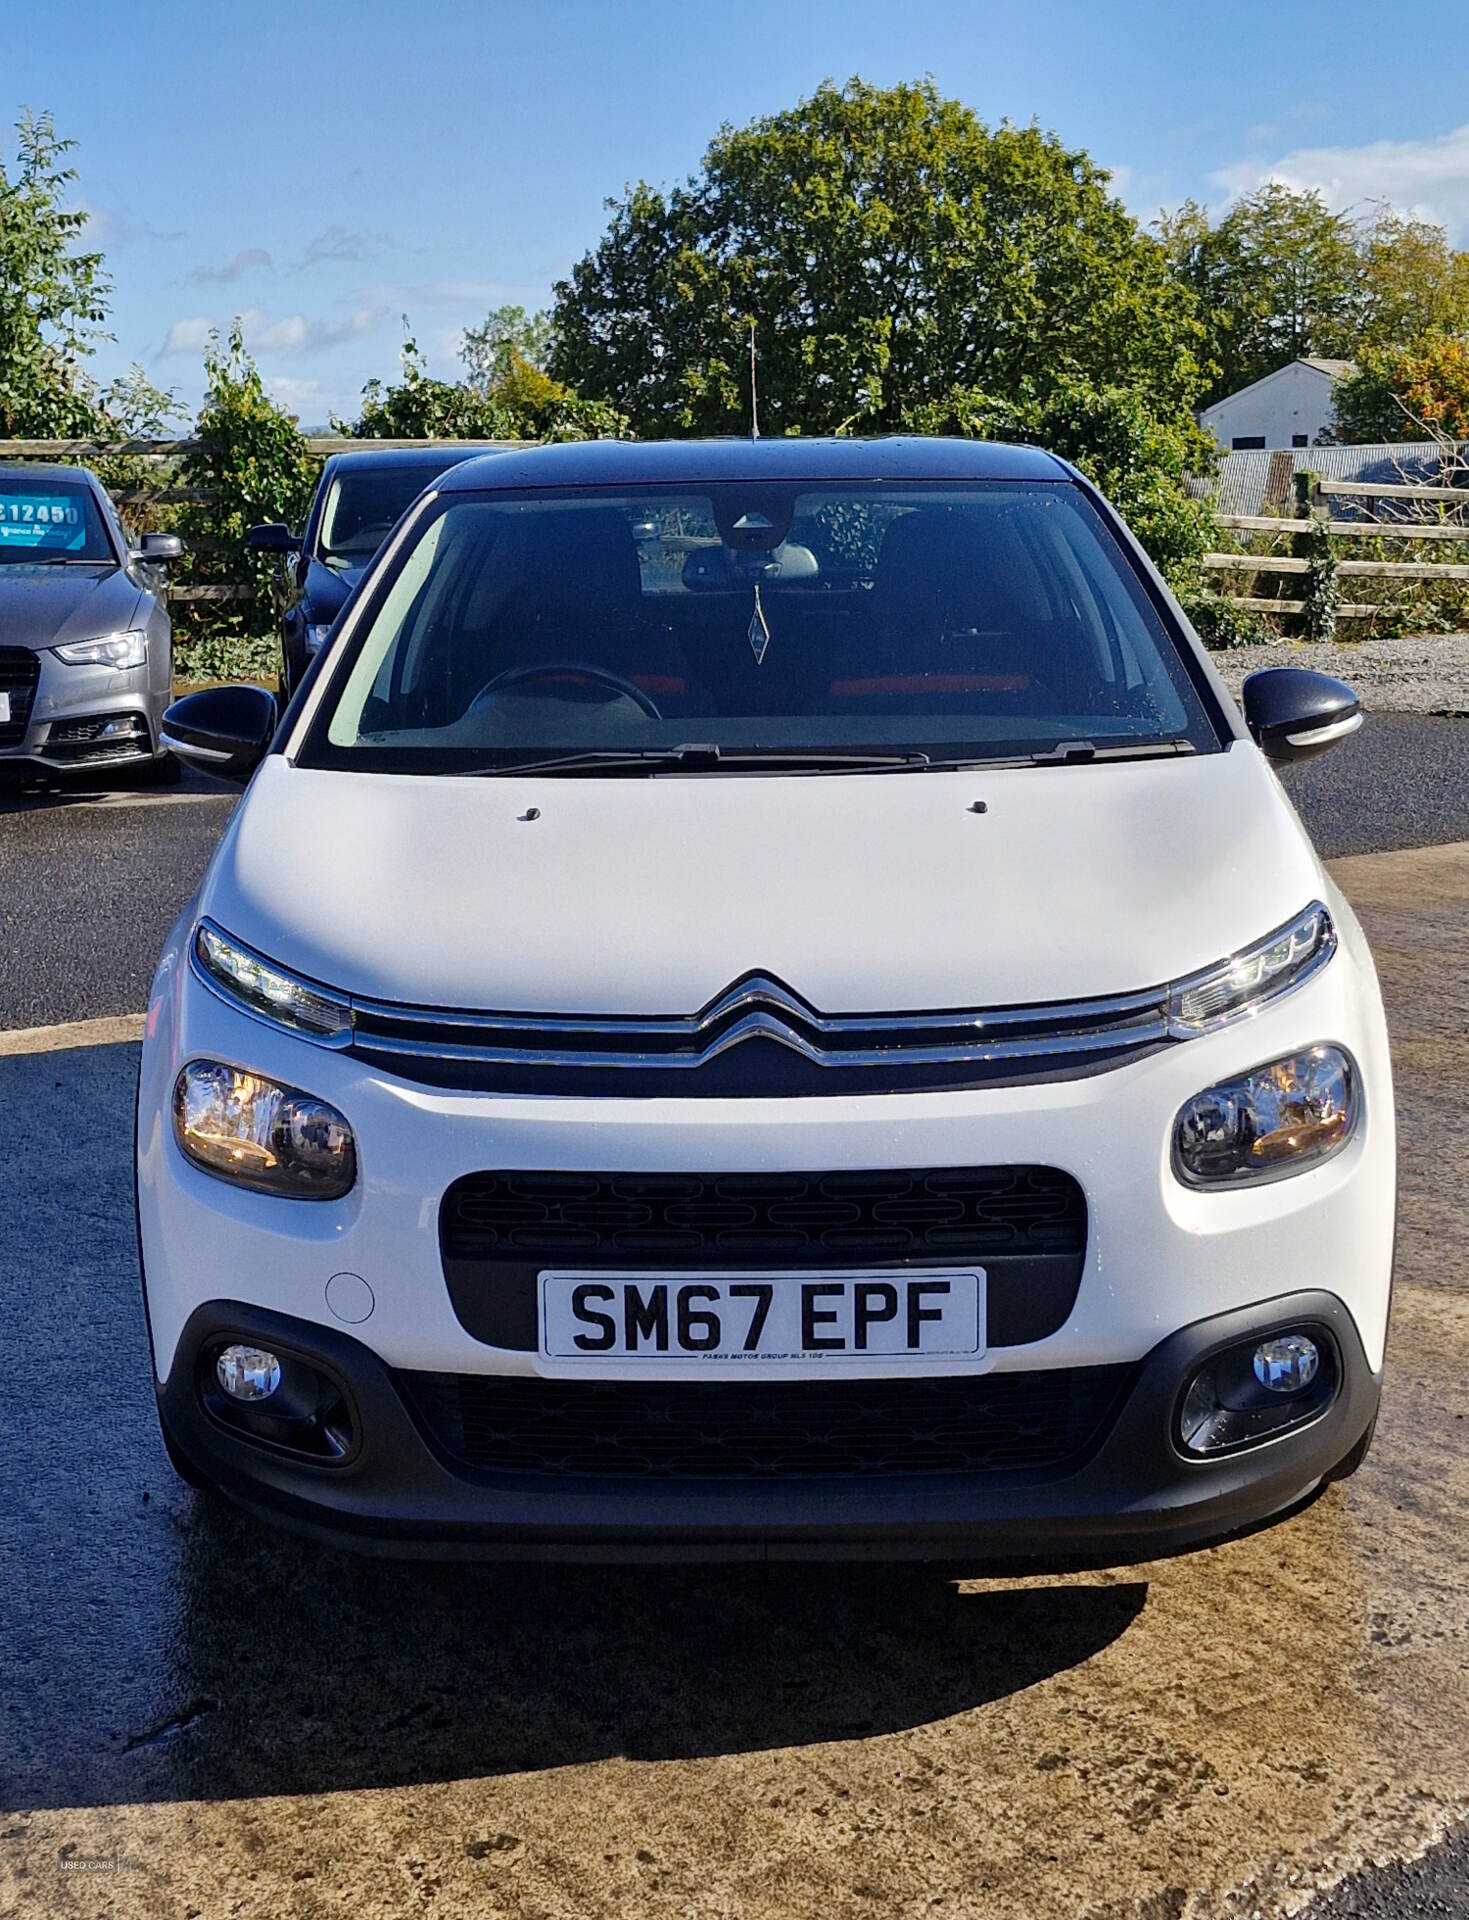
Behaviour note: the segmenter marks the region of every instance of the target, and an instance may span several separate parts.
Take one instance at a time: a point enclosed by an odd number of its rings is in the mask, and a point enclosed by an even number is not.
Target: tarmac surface
[[[1407,1866],[1318,1891],[1368,1862],[1415,1856],[1469,1813],[1469,1263],[1469,844],[1342,860],[1336,870],[1371,935],[1390,1008],[1403,1155],[1398,1280],[1387,1389],[1376,1445],[1361,1473],[1279,1526],[1195,1555],[1102,1573],[953,1583],[916,1568],[577,1569],[432,1566],[363,1560],[275,1535],[173,1479],[156,1434],[132,1240],[129,1124],[137,1046],[0,1035],[0,1113],[8,1149],[0,1205],[0,1719],[0,1912],[88,1916],[516,1915],[537,1920],[806,1920],[811,1914],[1113,1920],[1469,1913],[1462,1837]],[[0,816],[0,891],[10,969],[0,981],[0,1029],[137,1011],[157,944],[227,818],[229,799],[139,798],[139,806],[49,805]],[[1377,719],[1336,753],[1291,777],[1298,804],[1327,851],[1411,821],[1424,838],[1469,839],[1468,729],[1456,722]]]

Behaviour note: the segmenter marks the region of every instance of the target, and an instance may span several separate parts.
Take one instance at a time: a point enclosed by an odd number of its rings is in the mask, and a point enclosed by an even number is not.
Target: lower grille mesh
[[[961,1377],[773,1382],[565,1382],[477,1375],[400,1374],[398,1381],[443,1449],[470,1469],[497,1473],[668,1480],[849,1478],[1044,1470],[1082,1461],[1097,1445],[1135,1369],[1116,1366]]]
[[[0,646],[0,693],[7,695],[8,717],[0,722],[0,746],[17,745],[24,739],[40,670],[39,655],[30,649]]]
[[[955,1260],[1019,1253],[1082,1253],[1087,1236],[1083,1191],[1069,1174],[1050,1167],[1022,1165],[972,1168],[737,1174],[661,1174],[489,1171],[465,1175],[447,1190],[439,1215],[442,1252],[449,1259],[594,1263],[812,1264],[919,1258]]]

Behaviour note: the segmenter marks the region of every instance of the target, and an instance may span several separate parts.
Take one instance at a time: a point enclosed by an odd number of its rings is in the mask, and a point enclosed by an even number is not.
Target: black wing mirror
[[[262,523],[250,527],[247,534],[247,541],[250,548],[257,551],[281,554],[293,553],[300,550],[302,543],[301,536],[292,532],[285,523]]]
[[[1319,754],[1357,730],[1363,720],[1359,697],[1350,686],[1331,676],[1299,668],[1271,668],[1253,673],[1244,681],[1242,705],[1249,732],[1269,760],[1279,762],[1303,760]]]
[[[280,719],[276,695],[256,685],[221,685],[201,690],[172,703],[163,714],[161,743],[194,769],[244,784],[266,754]]]
[[[183,541],[175,534],[150,532],[142,535],[133,556],[144,563],[154,564],[176,560],[182,557],[184,550]]]

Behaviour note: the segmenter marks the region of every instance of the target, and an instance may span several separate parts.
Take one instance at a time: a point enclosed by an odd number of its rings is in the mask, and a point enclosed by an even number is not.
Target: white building
[[[1299,359],[1199,412],[1199,423],[1226,451],[1303,448],[1314,445],[1322,432],[1334,425],[1333,384],[1354,369],[1351,361],[1320,358]]]

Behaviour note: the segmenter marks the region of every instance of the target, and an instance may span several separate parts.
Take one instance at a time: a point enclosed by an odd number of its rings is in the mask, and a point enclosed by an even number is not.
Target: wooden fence
[[[1333,541],[1458,542],[1469,552],[1469,488],[1339,480],[1304,474],[1296,476],[1303,486],[1294,517],[1222,513],[1215,515],[1220,527],[1243,534],[1290,538],[1294,553],[1239,551],[1207,553],[1203,561],[1205,568],[1220,575],[1250,578],[1312,576],[1319,562],[1300,550],[1305,541],[1324,532]],[[1341,581],[1374,580],[1469,585],[1469,564],[1418,558],[1403,560],[1338,558],[1333,554],[1335,576]],[[1307,600],[1260,594],[1224,593],[1217,597],[1243,610],[1297,618],[1307,612]],[[1338,618],[1367,621],[1390,609],[1378,602],[1341,603],[1334,609]],[[1389,500],[1433,513],[1434,519],[1377,518],[1377,501]],[[1357,506],[1364,517],[1346,517],[1333,513],[1332,503],[1339,499]]]
[[[188,438],[113,440],[85,439],[0,439],[0,461],[15,459],[77,464],[106,459],[128,458],[167,465],[199,450],[201,442]],[[507,450],[526,443],[508,440],[467,442],[443,439],[360,439],[336,436],[316,436],[306,439],[307,452],[324,459],[338,453],[441,447],[462,451],[467,443],[490,451]],[[215,496],[213,488],[169,485],[165,474],[160,485],[113,490],[112,497],[120,508],[209,503]],[[248,584],[232,585],[169,583],[170,601],[188,603],[223,603],[253,600],[256,590]],[[231,542],[190,532],[187,543],[189,552],[215,553],[231,551]]]

